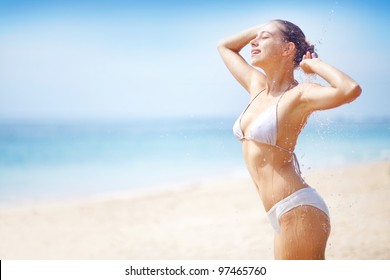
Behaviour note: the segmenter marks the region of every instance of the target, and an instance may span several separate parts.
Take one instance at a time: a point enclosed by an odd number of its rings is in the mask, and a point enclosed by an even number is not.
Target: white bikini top
[[[256,117],[250,126],[248,135],[244,135],[241,126],[241,121],[242,117],[252,103],[265,89],[257,94],[247,106],[245,110],[241,114],[235,122],[233,128],[233,132],[236,137],[240,140],[246,139],[255,141],[263,144],[267,144],[275,147],[288,153],[293,155],[294,160],[294,164],[297,170],[300,174],[299,165],[295,153],[281,146],[277,145],[277,118],[277,110],[279,102],[283,94],[279,98],[276,104],[273,105],[269,108]]]
[[[263,90],[257,94],[247,106],[245,110],[241,114],[234,124],[233,128],[233,132],[236,137],[240,140],[244,139],[251,140],[262,143],[282,148],[282,150],[288,150],[284,148],[277,145],[277,110],[278,104],[282,96],[280,96],[276,104],[273,105],[256,117],[250,126],[248,135],[244,135],[241,126],[241,121],[242,117],[248,109],[252,103],[264,90]]]

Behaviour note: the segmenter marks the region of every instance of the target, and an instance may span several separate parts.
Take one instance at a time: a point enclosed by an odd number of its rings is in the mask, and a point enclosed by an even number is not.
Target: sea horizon
[[[246,170],[242,156],[240,142],[233,137],[232,126],[236,116],[223,116],[219,117],[172,117],[123,120],[54,120],[0,119],[0,206],[22,202],[32,202],[75,197],[83,197],[140,190],[149,190],[159,186],[190,184],[211,178],[244,174]],[[301,133],[295,151],[303,171],[381,160],[390,160],[390,117],[353,120],[347,118],[329,119],[314,115]]]

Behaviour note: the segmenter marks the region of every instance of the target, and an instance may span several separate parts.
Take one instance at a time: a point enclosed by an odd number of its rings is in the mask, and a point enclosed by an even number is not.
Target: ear
[[[293,53],[296,48],[294,43],[293,42],[289,42],[285,44],[283,51],[283,56],[289,56]]]

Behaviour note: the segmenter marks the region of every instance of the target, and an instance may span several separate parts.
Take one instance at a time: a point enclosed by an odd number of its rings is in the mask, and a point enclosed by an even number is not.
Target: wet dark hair
[[[311,53],[315,53],[314,46],[315,45],[311,45],[306,39],[305,35],[301,29],[296,25],[288,21],[279,19],[273,20],[273,21],[278,23],[282,26],[281,31],[283,38],[286,42],[292,42],[294,43],[296,48],[296,52],[294,60],[294,66],[298,68],[299,64],[302,60],[303,55],[308,51]]]

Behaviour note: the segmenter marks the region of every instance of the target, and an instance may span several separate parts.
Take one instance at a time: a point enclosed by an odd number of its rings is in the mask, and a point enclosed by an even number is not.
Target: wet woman
[[[302,30],[293,23],[283,20],[273,20],[262,25],[250,28],[221,41],[218,46],[219,53],[230,72],[249,94],[249,104],[236,121],[233,128],[234,134],[242,143],[242,148],[247,167],[256,187],[275,233],[274,244],[274,255],[276,259],[324,259],[326,246],[330,231],[330,222],[328,208],[319,194],[302,179],[294,150],[298,137],[312,111],[330,109],[352,101],[360,95],[362,89],[352,78],[334,67],[318,59],[313,47],[308,43]],[[298,83],[294,77],[294,71],[298,66],[307,74],[316,74],[324,79],[329,85],[325,86],[314,83]],[[240,51],[249,43],[251,48],[250,64],[240,55]]]

